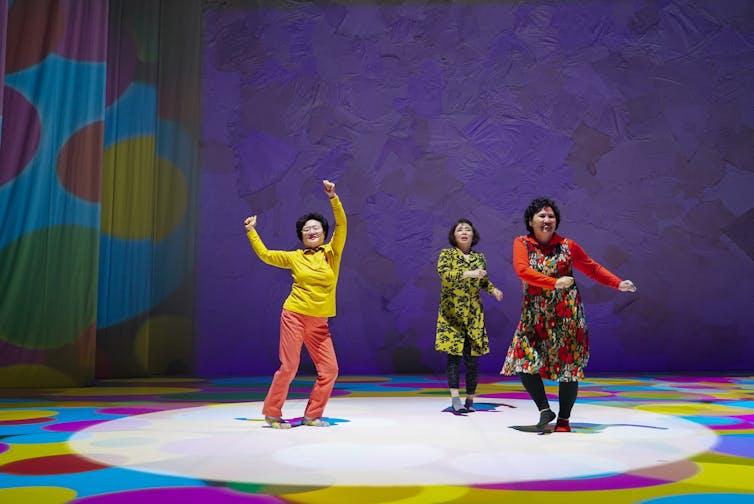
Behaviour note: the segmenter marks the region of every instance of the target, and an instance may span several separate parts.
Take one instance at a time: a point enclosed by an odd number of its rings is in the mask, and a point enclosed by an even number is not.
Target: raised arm
[[[344,249],[347,233],[347,218],[341,202],[335,191],[335,184],[328,180],[323,180],[323,185],[325,192],[330,199],[331,204],[335,221],[335,227],[333,231],[330,243],[335,254],[340,255]]]
[[[247,232],[247,236],[254,251],[261,260],[267,264],[282,268],[291,268],[291,252],[283,251],[268,250],[256,230],[257,216],[255,215],[246,218],[244,221],[244,226]]]

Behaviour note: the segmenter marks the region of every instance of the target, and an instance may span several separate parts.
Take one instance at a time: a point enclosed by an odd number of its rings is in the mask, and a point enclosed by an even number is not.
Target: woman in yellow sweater
[[[321,418],[338,374],[338,365],[328,325],[328,318],[336,315],[336,289],[342,254],[346,239],[347,229],[346,216],[332,182],[324,180],[323,185],[332,207],[335,220],[335,228],[330,241],[324,244],[329,228],[327,220],[319,214],[313,213],[307,214],[298,219],[296,226],[297,235],[305,247],[294,251],[268,250],[255,229],[257,221],[256,215],[246,218],[244,223],[251,246],[261,260],[270,265],[291,270],[293,281],[291,292],[283,305],[281,316],[279,354],[281,365],[275,373],[262,410],[267,424],[274,428],[290,428],[291,424],[282,418],[282,408],[287,396],[289,388],[298,370],[302,343],[305,345],[316,367],[317,377],[302,419],[302,425],[325,427],[331,425]]]

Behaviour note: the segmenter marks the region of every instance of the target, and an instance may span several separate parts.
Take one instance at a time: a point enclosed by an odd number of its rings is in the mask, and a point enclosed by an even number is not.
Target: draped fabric
[[[197,161],[198,49],[201,3],[174,0],[148,1],[33,0],[7,3],[0,177],[0,386],[64,386],[90,384],[96,376],[137,376],[185,371],[191,362],[193,294],[194,174]]]
[[[628,297],[585,282],[581,289],[593,338],[592,371],[745,370],[752,360],[749,278],[754,278],[754,164],[752,157],[754,94],[754,17],[750,2],[625,1],[441,2],[260,2],[209,0],[0,0],[2,71],[0,150],[0,386],[85,384],[97,377],[147,376],[168,373],[269,373],[276,367],[278,321],[274,318],[291,286],[288,275],[254,263],[240,222],[246,215],[259,214],[259,229],[271,247],[296,248],[293,223],[304,211],[330,212],[319,185],[322,178],[334,179],[352,224],[338,291],[338,317],[332,322],[344,373],[434,372],[444,365],[431,343],[440,289],[434,266],[451,222],[464,215],[480,229],[491,278],[506,294],[521,288],[510,268],[510,243],[522,232],[521,213],[532,197],[549,196],[561,203],[562,230],[618,275],[636,281],[640,292]],[[480,362],[482,372],[497,372],[521,306],[508,294],[504,303],[484,306],[492,355]],[[200,101],[204,102],[202,194],[197,177]],[[735,349],[731,358],[711,359],[720,346]]]
[[[104,108],[107,2],[66,2],[37,0],[32,2],[15,1],[8,8],[3,107],[2,142],[0,149],[0,284],[3,290],[0,305],[0,384],[13,386],[70,385],[92,382],[94,366],[99,228],[99,198]]]
[[[5,63],[6,37],[7,25],[7,0],[0,0],[0,134],[2,130],[2,120],[3,102],[2,98],[3,94],[3,90]],[[2,141],[2,137],[0,136],[0,144]]]
[[[668,1],[578,0],[411,2],[297,2],[205,0],[203,52],[204,123],[199,284],[197,311],[197,367],[204,375],[270,373],[277,367],[277,313],[290,288],[290,276],[257,263],[241,229],[242,216],[258,214],[257,229],[270,248],[295,248],[294,222],[310,210],[328,214],[319,183],[323,177],[332,180],[348,214],[349,234],[338,287],[337,314],[331,325],[342,374],[441,372],[445,357],[434,350],[434,326],[441,290],[435,267],[450,226],[460,217],[471,219],[483,238],[475,249],[486,255],[490,279],[506,294],[503,303],[485,300],[485,320],[492,352],[480,360],[481,372],[498,373],[520,316],[520,283],[511,266],[512,242],[525,231],[522,212],[533,198],[544,196],[557,200],[563,218],[558,231],[582,245],[592,258],[639,287],[635,295],[615,292],[577,274],[591,333],[590,371],[751,371],[754,360],[754,319],[748,315],[754,302],[754,156],[754,1]]]
[[[134,0],[111,0],[110,5],[110,29],[108,39],[108,74],[103,171],[101,248],[100,252],[97,348],[97,375],[104,377],[142,376],[156,374],[190,372],[192,363],[194,242],[199,93],[201,2]]]

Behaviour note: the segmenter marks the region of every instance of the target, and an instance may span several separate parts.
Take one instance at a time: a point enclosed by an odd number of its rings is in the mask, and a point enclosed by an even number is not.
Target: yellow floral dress
[[[441,251],[438,259],[437,270],[441,280],[441,296],[436,329],[435,349],[448,354],[460,356],[463,352],[464,341],[467,336],[471,344],[471,356],[479,356],[489,353],[489,342],[486,332],[481,294],[482,289],[492,294],[496,286],[487,278],[462,278],[463,272],[478,269],[488,270],[484,254],[471,250],[467,259],[458,248],[448,248]]]

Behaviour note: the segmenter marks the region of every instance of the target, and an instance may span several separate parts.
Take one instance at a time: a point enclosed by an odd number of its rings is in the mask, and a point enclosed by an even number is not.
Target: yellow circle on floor
[[[56,416],[58,412],[43,410],[0,410],[0,421],[10,421],[27,420],[52,417]]]

